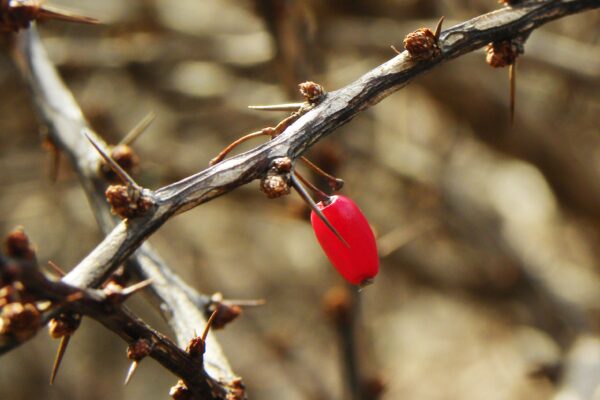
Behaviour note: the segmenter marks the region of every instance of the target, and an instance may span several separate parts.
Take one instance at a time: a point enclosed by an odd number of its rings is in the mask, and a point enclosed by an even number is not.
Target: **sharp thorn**
[[[75,13],[51,6],[44,5],[40,9],[40,19],[49,19],[89,24],[100,24],[100,21],[94,18],[89,17],[75,14]]]
[[[203,342],[206,342],[206,339],[211,326],[220,308],[220,304],[217,303],[215,309],[212,313],[207,322],[201,338]]]
[[[139,362],[134,360],[131,364],[124,381],[124,385],[127,385],[131,380],[137,369],[139,365]]]
[[[233,299],[228,299],[226,300],[222,300],[221,303],[228,305],[233,305],[243,307],[251,307],[260,306],[266,304],[266,300],[264,299],[249,300]]]
[[[154,111],[150,111],[136,126],[133,127],[119,143],[119,145],[131,145],[134,141],[138,139],[141,134],[145,132],[148,127],[152,124],[156,117],[156,113]]]
[[[141,188],[126,171],[107,154],[87,130],[83,129],[82,132],[89,141],[111,168],[120,178],[126,185],[130,186],[139,191],[141,191]]]
[[[126,288],[122,290],[121,294],[126,297],[128,297],[144,289],[153,283],[154,279],[151,278],[137,283]]]
[[[394,45],[390,45],[391,49],[398,55],[400,55],[402,52],[397,49]]]
[[[53,366],[50,379],[50,385],[53,385],[60,366],[64,355],[66,351],[71,335],[64,335],[61,339],[58,347]]]
[[[509,67],[509,74],[510,96],[510,122],[511,126],[514,125],[515,106],[516,88],[516,59]]]
[[[304,200],[308,203],[311,208],[323,222],[336,236],[346,247],[350,248],[349,244],[347,243],[341,235],[329,221],[322,212],[295,175],[296,174],[292,173],[290,175],[292,185]]]
[[[252,105],[247,107],[250,109],[260,111],[289,111],[291,112],[296,111],[300,108],[304,106],[304,103],[286,103],[288,104],[266,105]]]
[[[48,264],[51,269],[54,273],[60,277],[64,277],[66,274],[66,272],[61,269],[57,264],[52,261],[48,261]]]
[[[442,25],[445,18],[443,15],[438,22],[436,26],[436,29],[434,35],[436,42],[438,41],[441,34],[442,29]]]

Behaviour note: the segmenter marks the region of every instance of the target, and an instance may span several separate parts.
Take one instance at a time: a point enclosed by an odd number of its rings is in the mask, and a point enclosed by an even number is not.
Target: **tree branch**
[[[103,281],[143,243],[145,239],[153,233],[171,217],[215,198],[265,175],[274,159],[287,156],[294,160],[323,137],[349,121],[357,114],[398,90],[420,75],[438,65],[479,48],[490,42],[504,39],[509,37],[526,35],[543,24],[571,14],[600,7],[597,0],[527,1],[518,6],[508,7],[480,16],[442,32],[439,43],[441,55],[431,60],[416,62],[412,60],[406,51],[371,71],[353,83],[326,96],[320,104],[300,118],[283,133],[267,143],[156,191],[146,193],[155,202],[156,207],[143,216],[122,222],[85,258],[65,277],[65,281],[80,287],[96,286]],[[31,37],[31,33],[25,32],[20,36],[20,51],[28,62],[34,79],[39,79],[47,72],[41,60],[40,45]]]
[[[58,75],[47,57],[34,28],[24,33],[31,46],[31,58],[25,58],[20,52],[16,55],[19,65],[27,78],[34,93],[34,98],[41,116],[48,127],[48,133],[53,142],[63,150],[78,174],[99,225],[105,234],[110,233],[116,223],[115,217],[110,213],[104,194],[107,182],[97,173],[101,158],[81,133],[84,129],[106,147],[103,141],[90,128],[75,100]],[[173,330],[180,347],[185,347],[196,331],[202,330],[206,324],[205,312],[213,302],[209,296],[201,295],[183,281],[160,257],[148,243],[143,243],[133,256],[127,260],[128,268],[138,274],[142,280],[149,279],[153,282],[149,290],[152,294],[159,309]],[[237,379],[211,331],[205,355],[205,367],[210,375],[217,381],[226,384]],[[89,287],[99,286],[98,283]]]
[[[97,286],[140,247],[149,236],[171,217],[211,200],[253,180],[265,176],[273,160],[280,157],[288,157],[295,160],[322,138],[349,121],[360,112],[377,103],[435,66],[480,48],[488,43],[518,36],[525,37],[538,27],[553,20],[582,11],[599,8],[600,4],[597,0],[558,0],[548,1],[532,0],[513,7],[508,7],[480,16],[442,32],[439,42],[441,54],[432,60],[415,62],[406,51],[374,69],[346,87],[330,93],[315,107],[300,118],[280,135],[260,146],[156,191],[145,190],[146,194],[156,205],[144,215],[123,221],[116,226],[94,250],[86,257],[64,278],[64,282],[81,288]],[[56,83],[47,77],[53,73],[35,33],[25,32],[18,37],[18,53],[31,77],[32,86],[38,90],[52,92],[56,89]],[[80,110],[64,105],[74,103],[70,95],[59,94],[44,106],[47,113],[58,113],[57,118],[52,121],[52,129],[59,131],[67,126],[83,119]],[[89,150],[81,150],[82,159],[76,158],[75,163],[97,163],[83,154],[89,154]],[[79,150],[83,145],[80,139],[74,147]]]

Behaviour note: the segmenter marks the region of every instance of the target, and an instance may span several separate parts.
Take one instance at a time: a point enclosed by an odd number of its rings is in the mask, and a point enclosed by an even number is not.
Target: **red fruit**
[[[356,204],[347,197],[337,195],[330,197],[328,201],[318,203],[317,206],[336,229],[347,243],[348,247],[330,230],[314,211],[311,212],[311,223],[318,241],[331,262],[343,278],[355,285],[366,285],[377,275],[379,268],[379,261],[375,238],[367,220]]]

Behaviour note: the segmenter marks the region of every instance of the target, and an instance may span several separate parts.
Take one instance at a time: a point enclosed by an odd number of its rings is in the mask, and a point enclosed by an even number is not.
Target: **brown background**
[[[508,123],[508,72],[487,67],[481,50],[442,66],[363,114],[313,148],[310,158],[347,180],[343,192],[360,204],[378,234],[382,259],[378,281],[362,293],[359,352],[364,377],[385,382],[384,399],[555,399],[579,378],[589,387],[582,398],[589,398],[600,380],[600,340],[597,336],[600,301],[600,13],[595,11],[557,21],[533,33],[518,64],[517,109],[514,127]],[[105,21],[101,27],[45,23],[40,29],[48,50],[94,128],[109,142],[116,142],[151,109],[159,117],[135,146],[142,159],[138,181],[154,189],[200,170],[226,144],[247,132],[274,125],[283,115],[250,112],[246,106],[299,100],[296,83],[313,79],[333,91],[395,55],[388,45],[400,48],[404,34],[446,15],[446,27],[496,8],[494,0],[377,1],[63,0],[51,3],[74,8]],[[235,371],[244,378],[251,399],[346,399],[336,333],[323,311],[322,298],[329,289],[343,284],[318,247],[307,221],[307,211],[297,195],[268,201],[254,183],[176,218],[150,239],[165,259],[198,290],[234,298],[265,298],[268,305],[248,311],[218,335]],[[5,51],[0,66],[0,234],[22,224],[37,246],[40,261],[52,260],[69,270],[102,239],[76,178],[64,161],[57,184],[48,181],[50,157],[40,146],[40,131],[28,92]],[[148,359],[128,387],[121,385],[128,367],[124,342],[87,318],[72,342],[54,388],[46,385],[56,344],[43,332],[22,348],[0,358],[0,399],[164,399],[175,378]],[[129,303],[154,326],[169,335],[168,328],[140,297]]]

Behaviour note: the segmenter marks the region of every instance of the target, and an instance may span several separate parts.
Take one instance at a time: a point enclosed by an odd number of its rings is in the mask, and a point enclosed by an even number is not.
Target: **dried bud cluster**
[[[128,359],[136,361],[140,361],[151,353],[152,349],[152,344],[147,340],[142,338],[134,342],[129,345],[127,351],[127,355]]]
[[[260,187],[261,191],[265,193],[268,198],[272,199],[280,197],[289,194],[291,190],[289,182],[289,178],[281,175],[269,175],[262,180],[261,179]]]
[[[139,157],[131,147],[123,143],[112,148],[111,153],[111,158],[124,170],[129,174],[135,173],[139,165],[140,161]],[[112,182],[119,182],[120,178],[105,161],[100,164],[100,171],[106,179]]]
[[[245,385],[243,383],[241,378],[234,378],[228,385],[229,391],[227,395],[226,400],[242,400],[246,399]]]
[[[209,310],[212,314],[216,308],[217,312],[211,326],[215,329],[221,329],[234,320],[242,314],[242,310],[240,306],[233,304],[218,303],[215,307],[210,307]]]
[[[300,92],[308,103],[315,104],[319,102],[326,93],[325,89],[320,85],[312,81],[308,81],[303,83],[299,84],[299,88]]]
[[[31,22],[37,18],[38,18],[41,5],[41,1],[37,0],[0,0],[0,31],[7,32],[16,32],[21,29],[25,29],[29,27]]]
[[[10,257],[17,258],[32,261],[35,257],[35,252],[27,236],[21,228],[17,228],[17,229],[10,233],[9,234],[6,239],[6,245],[7,255]]]
[[[69,336],[73,334],[78,328],[81,322],[81,315],[77,314],[60,314],[58,317],[54,318],[50,321],[48,326],[49,334],[53,339],[57,339],[65,336]]]
[[[420,28],[415,31],[410,33],[404,38],[403,45],[410,55],[412,59],[419,61],[428,60],[432,59],[438,56],[441,52],[438,44],[438,40],[433,32],[428,28]]]
[[[20,279],[22,278],[21,269],[16,260],[22,261],[26,263],[35,260],[35,253],[29,239],[20,227],[19,228],[9,234],[6,240],[6,254],[15,260],[0,257],[0,335],[11,335],[19,341],[23,341],[35,334],[41,325],[41,313],[34,302],[34,298],[29,294]]]
[[[192,394],[182,380],[179,380],[175,386],[171,387],[169,394],[172,398],[174,400],[191,400],[192,398]]]
[[[150,209],[154,204],[152,200],[136,190],[130,187],[122,185],[112,185],[107,188],[105,195],[111,207],[111,211],[115,214],[123,218],[133,218],[142,215]]]
[[[189,341],[187,347],[186,346],[186,351],[191,357],[199,359],[201,358],[205,351],[205,342],[202,338],[201,336],[196,336]]]
[[[282,157],[274,160],[272,164],[272,168],[278,172],[281,173],[286,173],[291,171],[292,167],[292,160],[288,157]]]
[[[290,184],[290,178],[289,174],[293,165],[292,160],[288,157],[283,157],[274,160],[269,171],[268,172],[266,177],[261,180],[260,185],[260,189],[271,199],[277,198],[290,193],[291,189]]]
[[[503,41],[495,42],[488,44],[486,50],[486,62],[491,66],[495,68],[508,66],[513,64],[519,55],[523,53],[523,47],[515,40],[508,39]]]
[[[17,302],[4,305],[0,314],[0,335],[13,334],[19,341],[23,341],[35,334],[41,325],[41,314],[40,312],[33,303],[23,303]]]

